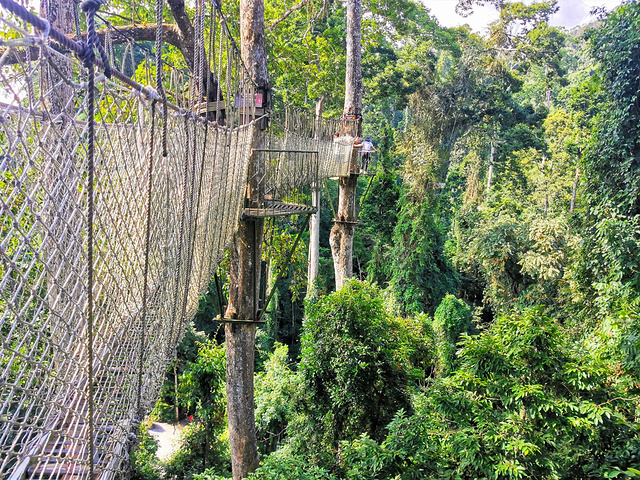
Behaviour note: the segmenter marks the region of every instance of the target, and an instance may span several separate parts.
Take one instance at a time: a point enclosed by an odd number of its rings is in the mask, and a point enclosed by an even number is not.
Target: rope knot
[[[81,41],[79,43],[82,48],[82,52],[78,56],[83,63],[86,68],[89,68],[94,63],[95,55],[93,47],[87,43]]]
[[[146,90],[145,94],[148,99],[154,102],[156,102],[161,99],[160,95],[159,94],[154,88],[149,85],[148,84],[145,88]]]
[[[95,15],[96,13],[104,2],[103,0],[84,0],[81,5],[81,7],[87,18],[87,43],[92,52],[94,48],[97,50],[104,65],[104,73],[107,78],[111,78],[111,69],[108,57],[100,41],[95,29]],[[87,61],[88,57],[85,50],[83,51],[82,58],[85,62],[85,66],[90,67]],[[91,59],[91,64],[95,58],[95,54]]]
[[[41,38],[38,40],[38,44],[42,46],[46,45],[48,41],[51,28],[51,26],[50,22],[44,19],[42,19],[43,23],[44,23],[44,27]]]
[[[81,2],[81,7],[82,11],[88,14],[92,14],[96,13],[105,2],[102,0],[85,0]]]

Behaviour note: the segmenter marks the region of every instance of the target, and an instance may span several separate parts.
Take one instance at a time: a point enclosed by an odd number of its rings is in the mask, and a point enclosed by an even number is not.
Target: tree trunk
[[[487,195],[489,195],[491,189],[494,170],[494,156],[495,152],[493,140],[491,143],[490,158],[490,162],[487,181]]]
[[[307,295],[313,294],[316,290],[315,283],[319,270],[319,241],[320,237],[319,233],[320,225],[320,191],[317,183],[312,184],[312,206],[317,208],[316,213],[311,216],[309,229],[310,229],[309,251],[308,258],[308,280]]]
[[[575,171],[575,175],[573,184],[571,200],[570,205],[570,215],[574,212],[576,196],[577,194],[577,189],[579,181],[579,167],[577,166]]]
[[[546,180],[546,187],[545,200],[544,213],[545,217],[547,215],[550,203],[549,198],[549,185],[551,181],[553,173],[553,156],[550,161],[549,176]]]
[[[308,278],[307,295],[313,295],[315,291],[315,280],[318,275],[319,267],[319,243],[320,213],[320,192],[318,183],[311,184],[312,192],[312,206],[318,210],[311,217],[309,227],[310,234],[308,258]],[[316,102],[316,120],[319,124],[323,108],[324,95]],[[316,132],[319,132],[319,128],[316,128]]]
[[[342,135],[359,137],[362,131],[361,116],[362,112],[363,88],[361,66],[361,0],[347,0],[347,38],[345,100],[343,114]],[[341,289],[347,279],[353,275],[353,240],[356,218],[356,190],[358,177],[357,173],[352,173],[347,177],[342,177],[339,181],[339,201],[336,221],[330,233],[330,243],[334,264],[336,290]],[[356,172],[358,151],[354,150],[352,155],[350,172]]]
[[[48,266],[47,273],[47,297],[50,318],[79,320],[84,313],[80,306],[83,292],[80,288],[66,288],[62,285],[74,283],[78,279],[58,278],[56,272],[65,272],[66,255],[74,256],[85,250],[81,233],[85,225],[82,216],[77,214],[77,198],[67,192],[76,192],[82,189],[83,180],[76,157],[70,150],[72,146],[69,138],[58,138],[50,148],[54,151],[60,152],[54,162],[46,162],[43,166],[43,175],[51,201],[44,204],[44,213],[45,223],[50,226],[50,239],[44,246]],[[73,79],[72,62],[56,62],[58,71],[48,66],[43,69],[43,74],[40,80],[40,97],[43,101],[43,105],[60,124],[60,131],[75,116],[73,87],[62,80]],[[53,27],[70,36],[74,33],[74,0],[40,0],[40,16],[47,19]],[[66,328],[58,328],[51,331],[52,340],[61,350],[72,349],[72,332]],[[59,362],[65,356],[56,355],[54,362]],[[64,249],[72,253],[65,254]],[[38,108],[36,104],[31,108]]]
[[[65,34],[72,36],[75,30],[74,11],[76,7],[73,0],[40,0],[40,16],[47,19],[50,23],[52,27]],[[42,93],[46,95],[50,88],[52,89],[50,97],[52,103],[46,106],[54,113],[59,113],[65,110],[72,118],[74,115],[74,104],[70,101],[74,96],[73,87],[62,80],[64,79],[53,69],[47,68],[48,72],[42,80],[43,84]],[[57,62],[57,66],[61,74],[66,78],[72,78],[71,62]]]
[[[248,324],[226,324],[225,331],[227,364],[226,371],[226,385],[230,444],[233,476],[234,480],[242,479],[255,470],[259,464],[255,426],[254,399],[254,358],[256,326]],[[263,219],[247,219],[241,221],[230,252],[230,278],[229,301],[225,317],[256,321],[257,316],[264,223]],[[241,57],[247,67],[252,81],[260,87],[266,88],[268,84],[264,23],[264,9],[263,0],[240,0]],[[261,155],[254,152],[249,165],[249,204],[256,204],[260,194],[256,182],[264,168]],[[261,130],[253,139],[253,148],[259,148],[263,144],[264,134]]]

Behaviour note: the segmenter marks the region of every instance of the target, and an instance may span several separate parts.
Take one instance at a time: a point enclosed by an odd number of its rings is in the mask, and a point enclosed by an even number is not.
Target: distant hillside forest
[[[595,11],[592,25],[572,32],[547,24],[557,2],[493,2],[501,13],[484,38],[465,28],[442,28],[424,5],[407,0],[367,0],[363,3],[362,64],[365,89],[363,127],[377,149],[367,175],[358,179],[358,224],[355,228],[354,278],[336,293],[329,237],[338,188],[336,179],[321,186],[320,274],[313,288],[306,284],[308,232],[303,235],[256,338],[255,406],[261,465],[249,479],[359,480],[390,479],[623,479],[640,477],[640,3],[629,0],[611,12]],[[179,448],[166,463],[154,458],[155,444],[143,428],[132,462],[134,479],[218,480],[231,477],[225,402],[224,329],[214,320],[229,285],[223,265],[181,346],[152,418],[169,422],[188,419]],[[323,96],[325,116],[341,115],[344,95],[346,19],[343,2],[331,0],[266,0],[265,5],[270,79],[280,99],[308,110]],[[306,220],[301,216],[267,222],[263,258],[268,291]],[[222,3],[231,20],[236,2]],[[468,0],[462,8],[484,3]]]

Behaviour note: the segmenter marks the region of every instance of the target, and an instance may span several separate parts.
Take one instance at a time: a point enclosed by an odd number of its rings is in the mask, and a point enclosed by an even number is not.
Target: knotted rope
[[[111,68],[107,54],[99,40],[95,28],[95,15],[99,10],[104,0],[84,0],[81,7],[86,16],[87,22],[87,43],[83,45],[84,49],[80,56],[86,67],[89,68],[89,61],[92,65],[95,57],[94,48],[97,50],[104,65],[104,73],[107,78],[111,78]]]
[[[94,478],[94,464],[95,450],[94,446],[95,432],[94,417],[95,413],[94,396],[94,311],[93,298],[94,264],[93,246],[94,240],[94,172],[95,129],[94,112],[94,104],[95,76],[94,67],[95,53],[93,49],[97,49],[104,65],[104,74],[107,78],[111,78],[111,69],[107,55],[98,38],[95,28],[95,15],[102,4],[102,0],[85,0],[82,4],[82,9],[86,16],[87,22],[87,43],[80,42],[82,46],[80,57],[88,71],[87,100],[88,133],[87,162],[87,194],[88,198],[87,213],[87,320],[88,379],[89,431],[90,446],[89,451],[89,462],[90,478]]]
[[[163,83],[163,65],[162,56],[163,34],[163,12],[164,4],[163,0],[157,0],[156,5],[156,41],[155,45],[156,63],[156,88],[162,101],[163,109],[162,150],[163,157],[167,157],[167,118],[168,114],[167,107],[167,98]]]

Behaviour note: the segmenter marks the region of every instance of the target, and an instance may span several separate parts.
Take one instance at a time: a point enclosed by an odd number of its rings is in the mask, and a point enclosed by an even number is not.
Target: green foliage
[[[434,311],[435,307],[447,293],[456,290],[456,275],[444,254],[444,235],[435,215],[437,210],[427,201],[421,203],[407,202],[402,205],[394,232],[394,247],[392,252],[393,272],[391,283],[394,294],[402,313],[415,314]]]
[[[569,347],[569,338],[557,323],[541,314],[541,309],[531,309],[520,315],[500,318],[486,331],[463,340],[459,368],[449,377],[443,377],[422,395],[415,398],[415,415],[398,414],[389,427],[389,434],[383,442],[376,442],[365,436],[343,445],[343,467],[347,473],[346,478],[360,479],[459,478],[609,478],[634,471],[640,461],[640,444],[637,425],[634,420],[639,398],[630,395],[616,373],[598,360],[578,353]]]
[[[257,471],[249,475],[248,480],[270,480],[285,479],[308,480],[337,480],[337,478],[326,469],[309,463],[305,457],[293,454],[285,448],[267,457],[260,467]]]
[[[194,422],[187,425],[181,434],[179,449],[166,464],[167,474],[179,480],[191,478],[193,474],[202,472],[209,468],[213,468],[219,473],[226,473],[229,469],[228,444],[223,438],[226,425],[225,410],[225,355],[224,348],[211,341],[205,341],[199,344],[197,357],[192,362],[187,364],[179,380],[178,401],[190,411],[194,412]]]
[[[640,186],[637,173],[639,168],[640,148],[640,86],[637,81],[640,74],[640,5],[634,2],[622,6],[609,16],[603,23],[602,27],[590,33],[589,38],[592,54],[599,61],[605,88],[609,98],[609,105],[602,111],[593,140],[586,157],[586,169],[593,197],[592,203],[603,206],[597,211],[602,215],[606,214],[602,208],[615,209],[623,214],[633,215],[640,212]]]
[[[340,440],[355,438],[365,432],[376,438],[380,438],[387,423],[400,408],[408,408],[408,399],[406,391],[407,377],[395,355],[394,331],[397,327],[394,321],[385,310],[379,290],[367,283],[351,280],[339,291],[309,305],[303,331],[300,368],[305,396],[303,425],[299,427],[306,450],[321,465],[332,465]]]
[[[208,469],[203,472],[199,474],[193,474],[193,480],[229,480],[233,477],[223,476],[216,473],[215,469]]]
[[[272,453],[285,437],[287,428],[297,409],[296,405],[300,402],[303,395],[300,376],[292,371],[288,355],[289,350],[287,346],[276,343],[275,348],[263,366],[263,371],[256,374],[255,379],[255,411],[257,438],[262,454]]]
[[[461,335],[468,332],[471,326],[471,309],[464,301],[457,299],[454,295],[448,294],[443,299],[434,314],[433,329],[437,339],[437,347],[438,369],[440,373],[447,373],[452,371],[456,366],[456,345]]]
[[[434,314],[433,326],[435,331],[444,335],[450,342],[457,343],[461,334],[467,332],[471,326],[471,311],[468,305],[464,301],[457,299],[454,295],[448,294],[443,299]]]
[[[225,398],[224,394],[225,376],[225,355],[224,348],[210,340],[200,344],[198,350],[198,355],[194,362],[190,364],[180,377],[178,393],[180,403],[189,408],[194,409],[197,416],[212,425],[220,424],[224,414]]]
[[[390,173],[379,172],[372,180],[367,195],[360,200],[362,208],[359,215],[362,228],[363,243],[370,252],[370,257],[366,267],[368,280],[385,288],[393,274],[392,264],[390,260],[393,243],[393,232],[396,222],[396,207],[399,196],[399,190],[395,183],[395,176]]]
[[[189,366],[197,360],[199,347],[201,344],[206,343],[208,339],[206,335],[196,330],[193,325],[189,325],[186,329],[185,333],[177,349],[176,358],[172,364],[167,369],[165,379],[160,396],[151,414],[152,419],[170,423],[176,422],[175,414],[176,402],[179,406],[179,414],[181,417],[187,413],[184,403],[180,403],[176,397],[175,390],[175,382],[179,382],[179,378]],[[191,414],[195,411],[191,409]]]
[[[178,480],[190,480],[197,474],[205,472],[220,474],[224,476],[229,474],[231,469],[228,441],[223,438],[223,433],[219,431],[213,433],[205,424],[197,420],[193,423],[187,424],[181,432],[178,449],[164,465],[166,477]]]
[[[144,422],[140,427],[138,434],[137,444],[135,449],[131,453],[130,457],[131,465],[130,480],[160,480],[162,477],[162,468],[159,461],[155,456],[158,446],[152,436],[147,433],[148,426]]]

